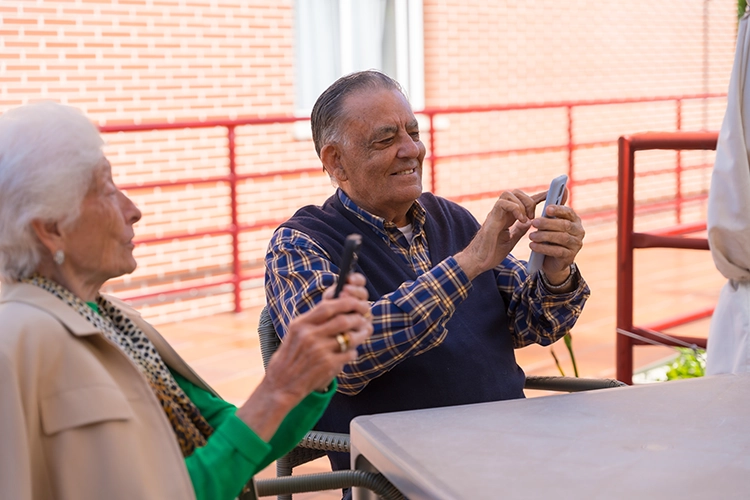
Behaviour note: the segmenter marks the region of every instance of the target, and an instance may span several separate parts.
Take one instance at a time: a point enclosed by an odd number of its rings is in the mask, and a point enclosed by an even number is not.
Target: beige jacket
[[[147,382],[127,356],[74,310],[46,291],[29,284],[3,284],[0,295],[0,499],[27,500],[162,499],[195,499],[193,488],[172,428]],[[170,367],[201,387],[209,389],[162,337],[131,308],[110,297],[152,340],[163,359]]]

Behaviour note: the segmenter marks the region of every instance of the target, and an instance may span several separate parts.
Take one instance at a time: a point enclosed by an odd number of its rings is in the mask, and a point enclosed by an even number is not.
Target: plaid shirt
[[[374,332],[370,339],[358,348],[359,358],[346,366],[338,378],[340,392],[350,395],[357,394],[372,380],[406,359],[420,354],[441,344],[448,332],[445,327],[459,304],[467,297],[472,285],[454,258],[449,257],[431,268],[429,250],[424,230],[425,210],[417,200],[410,210],[414,237],[410,244],[395,224],[360,209],[340,188],[337,193],[345,207],[370,226],[397,255],[413,268],[418,278],[405,282],[394,291],[383,296],[371,304]],[[278,228],[271,239],[266,256],[265,286],[269,309],[282,338],[292,318],[308,310],[321,300],[323,291],[335,283],[339,269],[331,263],[330,255],[307,235],[291,228]],[[574,325],[590,292],[582,276],[576,291],[556,295],[548,292],[537,277],[527,279],[526,263],[508,255],[493,272],[509,318],[509,328],[516,348],[536,343],[546,346],[564,336]]]

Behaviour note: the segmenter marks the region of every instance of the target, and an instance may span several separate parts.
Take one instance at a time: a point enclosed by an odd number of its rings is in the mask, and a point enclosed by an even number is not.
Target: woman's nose
[[[123,214],[128,223],[133,224],[139,221],[142,216],[141,212],[131,199],[124,194],[125,193],[120,192],[122,199],[122,203],[121,205]]]

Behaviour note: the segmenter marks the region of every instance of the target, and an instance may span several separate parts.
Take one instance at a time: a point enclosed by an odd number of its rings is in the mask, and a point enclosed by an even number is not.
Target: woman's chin
[[[130,274],[136,270],[137,266],[137,261],[132,256],[127,263],[123,263],[116,276],[112,276],[111,279],[125,275]]]

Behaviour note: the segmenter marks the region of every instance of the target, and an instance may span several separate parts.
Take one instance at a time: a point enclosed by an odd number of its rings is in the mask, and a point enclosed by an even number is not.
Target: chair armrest
[[[276,333],[274,327],[272,320],[268,311],[268,306],[264,306],[260,314],[258,329],[259,340],[264,369],[266,369],[270,359],[281,343],[281,340]]]
[[[350,439],[348,434],[323,432],[317,431],[309,431],[297,446],[304,448],[327,451],[342,452],[348,453],[350,450]]]
[[[341,452],[348,453],[350,450],[349,434],[332,433],[316,431],[309,431],[296,447],[283,457],[277,459],[277,466],[278,476],[283,476],[290,475],[293,468],[326,455],[325,452]]]
[[[615,379],[573,378],[575,377],[549,376],[527,376],[525,385],[525,389],[546,390],[568,392],[576,392],[626,386],[626,384]]]

